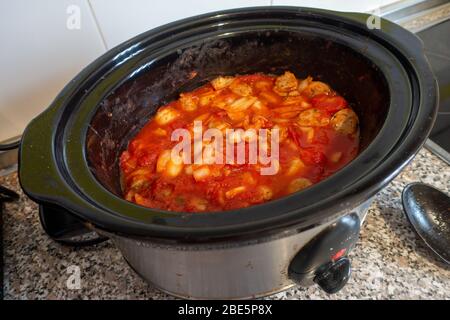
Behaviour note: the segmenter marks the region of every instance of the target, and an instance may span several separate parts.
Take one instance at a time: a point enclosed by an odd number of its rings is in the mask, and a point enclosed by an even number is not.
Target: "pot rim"
[[[404,29],[384,19],[381,24],[389,33],[377,30],[367,31],[364,23],[370,15],[294,7],[254,7],[214,12],[177,21],[146,32],[110,50],[88,66],[64,88],[49,108],[28,126],[23,136],[19,159],[19,175],[21,184],[26,194],[37,201],[57,204],[102,229],[130,235],[204,241],[213,239],[245,236],[262,232],[279,232],[291,226],[302,229],[331,220],[364,202],[392,180],[420,149],[429,133],[437,111],[437,87],[419,39]],[[341,23],[371,36],[374,41],[391,51],[396,51],[403,69],[409,69],[411,95],[420,106],[414,119],[403,119],[407,127],[389,128],[387,118],[385,124],[369,147],[348,165],[330,177],[299,193],[259,205],[237,210],[214,213],[195,214],[177,213],[141,207],[114,195],[105,189],[90,172],[86,159],[84,141],[71,141],[78,146],[68,148],[66,141],[73,137],[65,130],[55,130],[36,138],[36,132],[51,123],[59,128],[73,125],[73,118],[67,119],[67,105],[75,99],[83,100],[82,89],[90,86],[113,67],[125,62],[129,57],[138,56],[142,42],[166,38],[168,34],[225,20],[242,18],[254,14],[263,16],[278,13],[306,19],[322,19],[336,23]],[[383,143],[382,139],[388,134],[393,129],[399,140],[392,141],[391,150],[386,150],[382,158],[371,160],[372,170],[366,172],[343,187],[333,184],[349,174],[364,156],[373,156],[373,147]],[[87,192],[86,185],[79,185],[82,177],[104,193],[95,198]],[[327,195],[319,202],[299,207],[297,203],[308,203],[303,200],[322,192]],[[140,221],[125,215],[120,212],[134,213],[138,216],[148,212],[148,221]],[[78,156],[71,162],[71,153],[75,150],[83,156],[84,162],[75,166],[73,161],[82,159]],[[45,142],[39,156],[46,160],[39,160],[33,146]],[[120,211],[107,205],[113,200],[122,202]],[[32,168],[37,163],[42,167],[37,178],[35,173],[40,168]],[[92,117],[98,105],[85,117]],[[88,125],[80,129],[85,137]],[[394,112],[392,101],[388,112]]]

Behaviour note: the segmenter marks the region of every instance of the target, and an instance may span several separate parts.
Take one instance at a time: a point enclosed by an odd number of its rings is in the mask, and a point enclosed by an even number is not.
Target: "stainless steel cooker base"
[[[101,232],[111,238],[122,253],[124,258],[133,270],[146,281],[158,289],[170,295],[185,299],[251,299],[258,298],[281,292],[295,286],[295,282],[290,276],[288,270],[292,260],[302,252],[302,248],[323,231],[337,223],[337,219],[307,230],[282,234],[276,238],[270,237],[238,242],[229,242],[202,244],[182,245],[152,241],[138,240],[109,233]],[[358,215],[360,222],[364,220],[373,197],[350,212]],[[306,286],[314,284],[312,278],[300,284]],[[329,252],[336,252],[337,248],[329,247]]]

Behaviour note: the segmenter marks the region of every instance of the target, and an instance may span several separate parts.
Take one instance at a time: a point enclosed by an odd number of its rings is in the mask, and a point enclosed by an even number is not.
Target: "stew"
[[[235,209],[265,202],[302,190],[332,174],[347,164],[357,155],[359,142],[358,118],[345,99],[323,82],[315,81],[310,77],[299,79],[292,73],[288,71],[279,76],[260,74],[233,76],[221,76],[191,92],[182,93],[179,99],[159,108],[157,112],[130,142],[120,159],[120,166],[125,199],[147,207],[174,211],[197,212],[208,212]]]

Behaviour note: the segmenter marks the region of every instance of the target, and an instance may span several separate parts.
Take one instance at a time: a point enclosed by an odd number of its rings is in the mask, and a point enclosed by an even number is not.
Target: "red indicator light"
[[[333,255],[331,259],[333,262],[337,260],[343,256],[346,252],[347,249],[345,248],[343,248]]]

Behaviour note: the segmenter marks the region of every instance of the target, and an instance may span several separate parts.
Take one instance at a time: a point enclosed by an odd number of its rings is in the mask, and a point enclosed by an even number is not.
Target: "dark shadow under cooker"
[[[399,173],[421,147],[430,131],[436,113],[437,89],[420,41],[413,35],[395,24],[381,20],[381,30],[367,28],[368,15],[291,7],[257,7],[211,13],[175,22],[144,33],[114,48],[92,63],[67,85],[47,110],[31,122],[23,136],[20,152],[20,182],[26,194],[41,204],[41,219],[46,232],[60,240],[92,229],[114,241],[132,267],[147,280],[163,290],[178,296],[194,298],[240,298],[261,296],[282,290],[294,284],[309,285],[315,282],[328,292],[337,292],[346,282],[351,271],[347,255],[357,240],[360,226],[372,197]],[[329,84],[349,101],[360,118],[361,151],[357,158],[334,175],[303,191],[268,203],[238,210],[207,214],[176,213],[145,208],[123,200],[121,195],[118,159],[128,142],[156,111],[157,107],[177,98],[180,92],[190,90],[217,76],[260,72],[278,74],[290,69],[299,77],[310,75]]]

